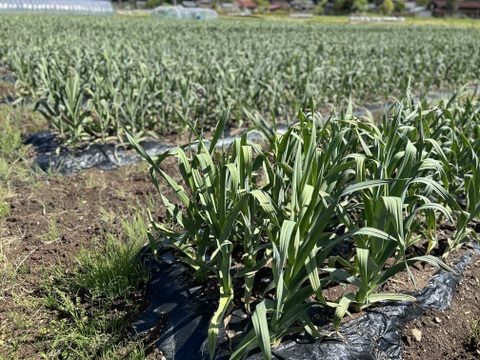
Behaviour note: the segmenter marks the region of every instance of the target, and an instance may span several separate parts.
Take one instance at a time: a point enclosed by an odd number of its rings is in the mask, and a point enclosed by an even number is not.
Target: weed
[[[125,240],[109,233],[106,234],[107,243],[104,249],[89,251],[82,251],[77,260],[79,264],[79,270],[71,281],[77,289],[86,293],[93,299],[102,298],[113,300],[119,297],[124,297],[141,284],[148,280],[148,270],[138,255],[139,251],[147,240],[146,235],[147,232],[146,225],[138,211],[133,215],[131,219],[122,219],[122,225],[125,236]]]
[[[467,340],[468,343],[471,349],[479,354],[480,354],[480,319],[476,320],[474,320],[470,323],[470,327],[469,334]]]
[[[0,158],[7,159],[13,159],[17,157],[18,151],[22,144],[21,134],[19,126],[15,124],[14,115],[14,110],[11,108],[3,109],[5,108],[0,108],[0,127],[2,128],[2,132],[0,132]]]
[[[29,295],[13,293],[11,300],[13,305],[5,318],[5,323],[0,325],[0,353],[4,355],[5,351],[10,354],[8,358],[20,358],[17,354],[22,348],[34,341],[36,329],[35,327],[35,323],[39,318],[32,315],[37,312],[41,305],[40,301],[36,298]]]
[[[130,217],[122,220],[123,237],[109,233],[105,235],[108,243],[102,248],[95,247],[90,251],[83,249],[77,259],[78,266],[65,276],[64,269],[60,266],[56,269],[54,281],[45,286],[44,306],[57,314],[57,319],[42,328],[43,340],[49,345],[47,350],[44,345],[40,350],[45,358],[62,357],[110,359],[118,358],[137,359],[145,359],[143,347],[128,342],[127,327],[136,311],[130,299],[140,286],[148,280],[149,272],[138,254],[146,239],[146,225],[139,211]],[[107,220],[111,220],[111,214],[104,211]]]
[[[12,113],[6,110],[0,109],[0,127],[2,130],[0,133],[0,180],[7,180],[19,167],[19,161],[24,155],[24,151],[22,148],[22,142],[19,125],[15,126],[14,120],[12,118]]]
[[[58,319],[49,322],[40,332],[47,346],[38,345],[45,358],[62,358],[71,357],[80,359],[93,358],[107,358],[103,355],[109,354],[111,358],[119,358],[118,353],[122,338],[126,336],[127,323],[130,316],[127,312],[111,312],[112,302],[94,303],[86,302],[73,294],[67,287],[64,291],[56,287],[47,295],[45,304],[50,309],[55,311],[58,315]]]
[[[29,146],[23,145],[21,129],[25,126],[33,131],[38,131],[41,127],[42,121],[39,120],[37,115],[24,109],[7,106],[1,106],[0,111],[0,187],[9,190],[9,183],[13,180],[27,181],[33,177],[33,173],[31,169],[31,162],[28,158]],[[1,204],[2,200],[0,196],[0,209],[0,213],[6,213],[5,205]]]
[[[81,270],[77,273],[72,282],[78,289],[84,291],[93,298],[105,298],[113,300],[119,297],[123,297],[148,279],[148,271],[143,263],[137,257],[139,247],[131,243],[120,243],[116,237],[107,233],[107,244],[104,250],[99,251],[95,250],[92,252],[82,251],[78,259],[79,266]]]
[[[48,244],[49,243],[59,240],[62,236],[62,235],[58,227],[56,217],[52,217],[52,218],[48,220],[48,230],[46,233],[39,235],[39,239],[43,242]]]
[[[0,184],[0,218],[4,218],[7,217],[10,213],[10,205],[6,198],[8,194],[7,190]]]
[[[10,213],[10,208],[9,203],[4,201],[0,201],[0,218],[4,218],[7,217]]]

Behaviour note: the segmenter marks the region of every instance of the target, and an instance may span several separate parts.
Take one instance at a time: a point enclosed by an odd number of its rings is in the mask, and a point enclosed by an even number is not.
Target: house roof
[[[311,0],[294,0],[290,3],[293,5],[309,5],[313,4],[314,6],[314,2]]]
[[[303,10],[313,9],[315,6],[314,2],[311,0],[295,0],[291,2],[292,7],[296,9],[305,9]]]
[[[270,5],[269,9],[271,10],[275,10],[279,9],[288,8],[290,6],[288,2],[286,1],[282,1],[280,2],[275,2]]]
[[[197,5],[195,1],[182,1],[182,5],[185,7],[190,8],[196,7]]]
[[[230,10],[232,11],[236,10],[240,10],[238,6],[236,4],[230,3],[221,3],[221,8],[225,10]]]
[[[251,0],[237,0],[235,3],[237,6],[246,8],[251,9],[256,9],[257,5]]]
[[[480,9],[480,1],[459,1],[457,5],[458,5],[458,9]],[[447,8],[448,5],[446,0],[434,0],[433,2],[437,7],[442,8]]]

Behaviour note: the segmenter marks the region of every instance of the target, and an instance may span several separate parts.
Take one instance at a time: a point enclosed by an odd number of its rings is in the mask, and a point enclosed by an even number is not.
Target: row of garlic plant
[[[313,115],[299,114],[299,122],[280,135],[258,115],[255,119],[256,130],[263,134],[264,143],[252,142],[244,135],[227,148],[215,149],[229,117],[225,113],[217,126],[210,145],[197,133],[198,148],[177,147],[153,161],[130,134],[129,141],[149,163],[152,180],[161,194],[160,183],[166,182],[178,196],[178,202],[161,196],[170,216],[170,225],[153,223],[152,244],[156,244],[154,232],[161,234],[160,246],[172,246],[178,250],[180,259],[192,267],[201,281],[213,274],[219,281],[219,305],[211,321],[208,334],[210,357],[214,357],[218,333],[235,300],[234,283],[240,281],[244,289],[243,299],[245,310],[251,317],[252,327],[232,354],[232,359],[243,359],[252,349],[260,348],[266,358],[271,359],[271,349],[287,335],[304,331],[317,338],[321,331],[308,315],[317,308],[330,307],[336,309],[332,321],[336,330],[345,315],[384,300],[415,300],[410,295],[378,292],[382,285],[403,270],[411,274],[409,267],[419,261],[450,270],[440,259],[429,254],[438,244],[436,230],[440,221],[448,221],[456,225],[456,231],[449,240],[447,252],[458,248],[474,236],[469,224],[479,215],[478,188],[479,184],[478,159],[480,108],[477,99],[466,97],[430,108],[423,104],[414,104],[408,93],[377,126],[370,118],[357,119],[348,111],[332,117],[324,125]],[[171,155],[177,158],[184,185],[179,184],[160,168],[161,162]],[[336,299],[326,299],[322,290],[333,284],[351,284],[354,290]],[[254,292],[258,271],[271,271],[272,279],[262,293]],[[409,248],[426,240],[428,249],[423,256],[413,256]],[[334,255],[331,250],[343,243],[352,243],[350,251]],[[466,206],[458,205],[457,198],[467,199]],[[241,261],[241,266],[232,271],[233,261]],[[240,251],[240,258],[233,258]]]
[[[477,30],[448,28],[387,26],[350,24],[336,25],[221,21],[208,23],[160,21],[156,19],[111,18],[17,17],[1,17],[0,59],[18,78],[18,87],[25,97],[33,99],[54,129],[71,142],[97,139],[104,142],[113,137],[122,136],[121,123],[125,123],[137,139],[185,128],[185,122],[196,120],[199,124],[212,125],[225,108],[231,107],[230,120],[240,123],[245,117],[244,111],[257,111],[265,116],[273,114],[283,121],[293,121],[298,108],[304,108],[312,98],[318,105],[338,104],[350,98],[362,103],[401,95],[410,77],[419,93],[477,81],[480,73],[480,38]]]

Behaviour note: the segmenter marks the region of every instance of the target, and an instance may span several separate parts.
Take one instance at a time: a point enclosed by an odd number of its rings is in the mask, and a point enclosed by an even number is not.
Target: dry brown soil
[[[149,179],[145,167],[137,166],[119,169],[113,172],[105,172],[95,169],[71,176],[55,176],[46,178],[30,184],[19,181],[13,184],[8,200],[10,204],[10,215],[4,219],[0,218],[0,279],[2,286],[0,290],[0,359],[4,359],[6,348],[22,339],[17,355],[19,359],[35,359],[40,357],[36,343],[42,339],[38,331],[52,320],[53,314],[42,312],[37,309],[25,308],[24,303],[33,304],[42,297],[41,284],[45,282],[45,276],[54,276],[51,272],[55,265],[61,264],[66,271],[75,264],[75,258],[81,250],[101,246],[105,243],[104,235],[108,232],[115,234],[121,232],[121,222],[122,218],[135,212],[136,208],[145,208],[156,191]],[[58,237],[52,239],[50,225],[53,221],[57,225]],[[156,207],[155,213],[159,220],[164,214],[162,207]]]
[[[480,320],[480,256],[476,254],[466,269],[463,279],[459,285],[449,310],[445,311],[430,311],[423,317],[408,324],[403,333],[404,360],[428,359],[466,359],[471,360],[480,358],[480,339],[470,340],[469,336],[471,332],[472,321]]]

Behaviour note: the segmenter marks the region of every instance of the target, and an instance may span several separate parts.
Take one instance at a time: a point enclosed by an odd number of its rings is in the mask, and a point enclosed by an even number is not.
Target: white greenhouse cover
[[[152,10],[152,15],[167,19],[195,19],[199,20],[210,19],[218,19],[218,14],[214,10],[206,8],[187,8],[180,6],[161,6]]]
[[[69,14],[82,14],[105,15],[113,15],[114,11],[110,1],[94,0],[0,0],[0,13],[26,13]]]

